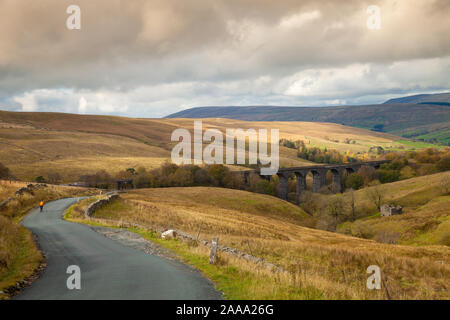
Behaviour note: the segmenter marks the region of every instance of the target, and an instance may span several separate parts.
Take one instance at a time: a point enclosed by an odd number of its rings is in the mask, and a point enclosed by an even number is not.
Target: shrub
[[[363,178],[360,174],[356,173],[351,173],[345,180],[345,187],[350,189],[357,190],[363,186],[364,182]]]
[[[357,173],[363,178],[364,184],[365,185],[369,185],[373,180],[377,179],[377,173],[376,169],[370,166],[362,166],[358,171]]]
[[[180,187],[187,186],[192,186],[194,183],[194,176],[189,168],[183,167],[178,167],[174,173],[170,174],[169,178],[169,182],[171,186],[176,186]]]
[[[436,167],[439,171],[446,171],[450,170],[450,156],[445,156],[447,157],[444,157],[437,162]]]
[[[44,177],[43,176],[39,176],[35,178],[35,182],[40,183],[44,183],[46,181]]]
[[[10,169],[5,166],[1,163],[0,164],[0,179],[5,179],[10,177],[11,176],[10,172]]]
[[[222,186],[224,186],[224,179],[227,174],[229,170],[228,168],[223,165],[219,164],[212,164],[214,165],[210,165],[208,169],[208,173],[212,179],[215,185]]]
[[[351,232],[352,236],[368,239],[371,239],[374,235],[374,231],[370,225],[365,224],[361,221],[357,221],[352,224],[351,228]]]
[[[400,171],[396,170],[386,169],[379,169],[378,172],[378,176],[381,183],[388,183],[398,181],[400,176]]]

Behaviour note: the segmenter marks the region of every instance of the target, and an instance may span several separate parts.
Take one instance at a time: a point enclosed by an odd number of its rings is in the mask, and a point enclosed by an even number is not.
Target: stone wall
[[[47,187],[47,186],[48,185],[39,183],[40,184],[29,184],[25,187],[22,187],[16,190],[13,196],[6,199],[0,202],[0,210],[6,207],[7,207],[8,203],[16,198],[25,194],[29,194],[34,195],[34,191],[38,189],[41,189]]]
[[[115,193],[111,194],[108,194],[106,198],[97,200],[88,206],[85,211],[85,217],[88,218],[97,210],[102,207],[108,204],[112,201],[118,199],[119,199],[119,194]]]
[[[40,183],[38,184],[29,184],[25,187],[20,188],[15,192],[15,196],[19,196],[24,194],[27,193],[33,195],[35,190],[40,189],[47,187],[47,185],[45,184]]]

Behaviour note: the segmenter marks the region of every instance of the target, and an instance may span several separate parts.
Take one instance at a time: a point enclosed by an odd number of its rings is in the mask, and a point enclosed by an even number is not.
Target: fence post
[[[217,255],[218,243],[218,238],[213,238],[211,244],[210,259],[209,263],[211,264],[215,264],[216,259]]]
[[[196,238],[196,242],[198,242],[200,233],[202,228],[203,222],[204,221],[202,221],[198,230],[197,237]]]

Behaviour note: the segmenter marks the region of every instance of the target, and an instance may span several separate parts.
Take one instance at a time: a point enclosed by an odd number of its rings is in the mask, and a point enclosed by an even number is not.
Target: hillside
[[[363,231],[362,236],[372,239],[387,240],[395,241],[401,244],[422,245],[432,245],[437,244],[450,246],[450,196],[448,192],[450,188],[450,172],[448,172],[413,178],[355,191],[355,197],[358,211],[375,212],[374,214],[358,219],[354,222],[347,222],[338,227],[341,232],[355,235]],[[385,203],[403,206],[403,214],[390,217],[381,217],[369,197],[369,193],[375,188],[379,190]],[[350,194],[343,195],[349,200]]]
[[[156,168],[170,158],[170,152],[175,143],[170,141],[171,133],[177,128],[186,128],[193,132],[193,119],[137,119],[120,117],[50,113],[24,113],[0,111],[0,157],[3,164],[10,168],[16,177],[26,180],[32,180],[38,176],[43,176],[56,172],[60,174],[65,182],[74,182],[81,174],[92,174],[99,170],[104,169],[112,173],[129,168],[145,167],[149,169]],[[280,138],[306,141],[310,147],[325,147],[338,150],[342,152],[363,153],[373,146],[380,146],[386,149],[414,148],[399,140],[397,136],[329,123],[301,122],[253,122],[225,119],[203,119],[203,128],[217,128],[224,132],[228,128],[253,128],[280,129]],[[297,157],[295,150],[280,146],[280,166],[301,166],[309,163]]]
[[[289,271],[281,274],[271,272],[254,263],[220,253],[220,263],[213,267],[207,263],[208,250],[194,244],[184,244],[178,241],[162,241],[153,233],[137,229],[130,229],[174,250],[190,263],[204,271],[230,299],[385,299],[385,291],[370,291],[365,288],[367,266],[374,264],[379,265],[387,282],[390,297],[396,299],[425,299],[448,298],[448,284],[445,280],[449,273],[448,264],[450,257],[448,247],[440,246],[409,247],[383,244],[372,241],[304,227],[314,222],[310,217],[297,207],[273,197],[249,193],[243,191],[201,187],[184,188],[142,189],[124,194],[121,198],[96,212],[95,218],[137,223],[152,229],[175,228],[196,236],[200,229],[200,239],[210,241],[212,237],[218,237],[221,244],[246,252],[280,266]],[[69,218],[86,223],[99,223],[83,219],[84,208],[90,202],[84,201],[70,210]]]
[[[200,107],[188,109],[167,116],[167,118],[214,118],[218,117],[251,121],[305,121],[338,123],[343,125],[363,128],[377,131],[388,132],[400,135],[409,134],[410,139],[414,137],[427,141],[448,144],[448,135],[441,136],[442,130],[448,130],[450,119],[450,93],[437,95],[423,95],[403,98],[393,99],[383,104],[373,105],[326,107],[294,107],[272,106],[256,106],[238,107],[234,106],[214,107]],[[433,137],[423,136],[428,133],[434,133]],[[419,126],[422,131],[416,131]]]
[[[443,93],[439,94],[422,94],[409,96],[405,97],[390,99],[389,100],[384,103],[386,104],[399,103],[403,103],[426,104],[435,104],[450,105],[450,93]]]

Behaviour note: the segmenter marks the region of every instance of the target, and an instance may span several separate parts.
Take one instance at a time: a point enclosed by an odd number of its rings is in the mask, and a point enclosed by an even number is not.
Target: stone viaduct
[[[343,191],[342,177],[344,172],[351,173],[356,172],[363,166],[370,166],[378,169],[381,164],[390,162],[390,160],[381,160],[379,161],[372,161],[357,163],[336,164],[330,165],[319,165],[299,167],[284,168],[280,168],[277,173],[279,180],[279,195],[283,200],[287,200],[289,189],[289,185],[288,180],[292,175],[296,175],[296,195],[297,203],[299,203],[301,193],[306,189],[306,177],[309,172],[311,172],[313,177],[313,192],[318,192],[322,187],[326,185],[326,175],[329,170],[332,174],[332,189],[334,193],[339,193]],[[260,175],[259,169],[255,170],[247,170],[240,173],[244,175],[244,182],[247,183],[250,174],[255,173],[266,180],[270,180],[271,176]]]

